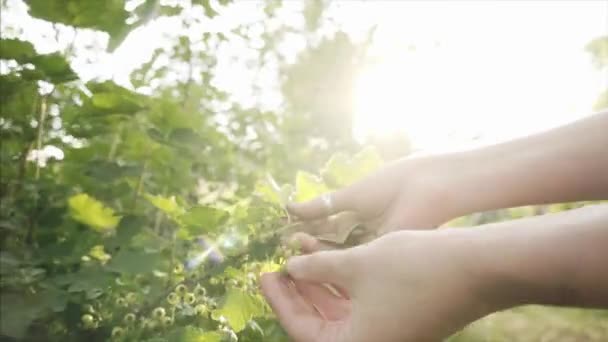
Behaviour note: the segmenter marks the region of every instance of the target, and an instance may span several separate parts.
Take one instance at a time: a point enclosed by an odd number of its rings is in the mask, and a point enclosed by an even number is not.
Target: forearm
[[[483,294],[494,311],[518,305],[529,304],[537,304],[592,307],[608,307],[608,205],[597,205],[571,211],[473,228],[469,233],[472,237],[470,249],[472,260],[477,260],[476,269],[482,284]]]
[[[448,156],[450,162],[445,164],[449,169],[448,191],[459,198],[453,199],[459,203],[458,213],[461,214],[516,206],[587,200],[608,199],[608,112],[604,112],[562,127],[536,135],[500,144]]]

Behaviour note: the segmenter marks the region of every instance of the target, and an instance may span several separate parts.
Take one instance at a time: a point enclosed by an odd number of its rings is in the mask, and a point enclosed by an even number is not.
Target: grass
[[[475,342],[479,341],[498,342],[506,341],[563,342],[604,342],[608,341],[608,310],[593,310],[536,306],[525,306],[492,314],[471,324],[457,334],[449,338],[445,342]]]

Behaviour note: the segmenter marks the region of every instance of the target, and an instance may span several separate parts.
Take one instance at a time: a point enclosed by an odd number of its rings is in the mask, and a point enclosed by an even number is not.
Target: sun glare
[[[577,119],[592,112],[592,106],[606,83],[606,73],[593,67],[585,46],[589,41],[605,32],[605,7],[589,4],[578,6],[570,3],[552,6],[539,4],[507,3],[488,5],[476,2],[456,5],[442,4],[441,10],[433,5],[382,2],[383,6],[361,7],[360,20],[377,8],[383,21],[378,27],[370,50],[376,63],[362,69],[355,83],[354,112],[354,137],[364,143],[368,138],[404,133],[416,149],[440,150],[465,148],[477,143],[494,143],[548,129]],[[424,19],[434,16],[444,23],[440,26]],[[562,24],[566,19],[577,26],[577,31]],[[543,26],[538,25],[538,17],[543,17]],[[517,29],[511,25],[517,21]]]

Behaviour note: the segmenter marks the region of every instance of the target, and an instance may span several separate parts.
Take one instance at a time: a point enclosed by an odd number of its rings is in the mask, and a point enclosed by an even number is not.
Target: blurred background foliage
[[[60,49],[47,53],[27,39],[29,27],[3,26],[0,48],[1,154],[0,206],[1,336],[6,341],[100,341],[111,340],[186,341],[286,341],[285,336],[255,288],[260,272],[276,269],[283,259],[275,233],[284,224],[281,206],[290,195],[303,199],[361,176],[348,169],[356,165],[347,157],[364,148],[353,136],[353,85],[360,68],[369,62],[366,51],[374,32],[372,28],[363,40],[354,40],[324,16],[327,0],[302,1],[293,20],[281,18],[284,2],[273,0],[259,3],[264,17],[255,22],[241,23],[227,30],[209,29],[211,21],[230,14],[231,0],[107,0],[2,0],[2,18],[26,4],[28,15],[39,20]],[[567,338],[598,341],[608,336],[605,314],[587,311],[576,317],[545,308],[531,316],[525,310],[488,328],[483,321],[453,338],[468,340],[511,340],[540,327],[551,330],[558,321]],[[111,79],[89,78],[77,69],[117,50],[138,27],[165,18],[178,18],[180,31],[169,33],[171,43],[157,49],[120,84]],[[256,101],[247,105],[217,85],[217,71],[226,60],[261,75],[271,74],[277,81],[281,106],[270,109]],[[542,207],[483,213],[460,219],[451,224],[472,224],[543,213],[563,207]],[[409,142],[403,135],[389,135],[369,141],[386,161],[409,154]],[[599,69],[608,66],[608,37],[593,40],[588,47]],[[336,151],[347,153],[333,158],[333,183],[314,175]],[[375,168],[380,157],[363,153],[354,158],[365,172]],[[262,96],[264,84],[253,83],[248,89],[255,100]],[[242,55],[226,57],[226,46],[244,46]],[[284,53],[283,44],[301,42],[296,54]],[[596,108],[604,108],[608,100],[605,93]],[[333,30],[319,30],[328,24]],[[539,334],[527,340],[540,340]]]

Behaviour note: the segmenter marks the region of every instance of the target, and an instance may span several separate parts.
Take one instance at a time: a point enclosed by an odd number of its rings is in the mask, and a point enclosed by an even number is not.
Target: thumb
[[[288,273],[293,279],[298,280],[319,283],[329,283],[343,287],[348,289],[349,285],[352,281],[354,275],[353,268],[353,263],[349,254],[349,250],[332,250],[317,252],[312,254],[292,257],[287,262],[286,268]]]

